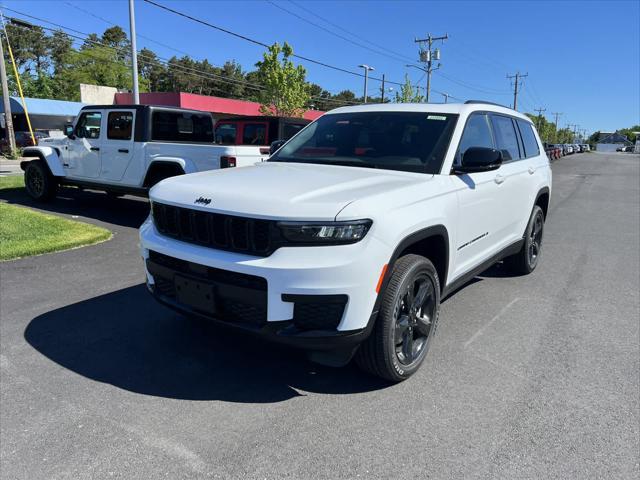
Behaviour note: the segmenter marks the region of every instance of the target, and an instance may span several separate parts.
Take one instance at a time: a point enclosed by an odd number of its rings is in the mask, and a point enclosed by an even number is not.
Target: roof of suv
[[[440,104],[434,103],[398,103],[368,104],[337,108],[326,113],[325,115],[343,113],[378,112],[417,112],[444,113],[466,115],[478,111],[502,113],[520,118],[531,123],[531,120],[525,115],[512,109],[494,104],[478,102],[466,103],[467,104],[455,103]]]

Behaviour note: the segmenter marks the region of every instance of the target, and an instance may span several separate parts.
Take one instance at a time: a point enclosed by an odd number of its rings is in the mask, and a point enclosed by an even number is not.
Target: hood
[[[150,192],[150,200],[199,209],[262,218],[301,220],[333,220],[344,207],[353,202],[422,183],[432,176],[426,175],[367,168],[276,162],[266,162],[247,167],[223,169],[173,177],[160,182]],[[201,196],[203,201],[195,203]]]

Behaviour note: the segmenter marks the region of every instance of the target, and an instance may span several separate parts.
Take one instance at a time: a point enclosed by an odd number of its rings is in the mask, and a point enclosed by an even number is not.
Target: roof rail
[[[465,101],[465,104],[485,104],[503,107],[506,108],[511,108],[504,105],[493,102],[481,100],[469,100]]]

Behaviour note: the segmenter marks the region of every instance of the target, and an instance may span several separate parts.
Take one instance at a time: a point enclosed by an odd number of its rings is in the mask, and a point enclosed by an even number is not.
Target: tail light
[[[230,156],[221,156],[220,159],[220,168],[227,168],[236,167],[236,157]]]

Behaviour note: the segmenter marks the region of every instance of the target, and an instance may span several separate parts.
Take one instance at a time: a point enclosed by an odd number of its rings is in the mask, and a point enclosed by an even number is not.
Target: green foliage
[[[635,143],[638,137],[638,136],[635,132],[640,132],[640,125],[634,125],[634,126],[627,128],[625,128],[618,130],[618,134],[619,133],[626,136],[628,140],[632,142],[633,143]]]
[[[293,53],[291,46],[286,41],[282,47],[277,43],[270,46],[263,56],[263,60],[256,63],[261,83],[264,89],[258,96],[261,104],[260,111],[266,115],[289,116],[297,117],[303,115],[310,98],[308,85],[305,80],[307,70],[301,65],[296,66],[290,59]]]
[[[240,64],[233,60],[226,61],[222,66],[215,66],[207,60],[196,60],[187,55],[166,60],[160,58],[150,48],[143,48],[138,55],[140,91],[179,91],[261,102],[266,110],[273,114],[277,113],[301,115],[307,107],[325,111],[336,107],[362,102],[353,92],[346,90],[334,96],[319,85],[306,83],[304,67],[294,65],[291,60],[292,48],[286,43],[282,48],[276,45],[269,48],[255,71],[244,72]],[[30,28],[9,23],[7,27],[25,95],[32,97],[71,100],[79,100],[79,83],[95,84],[131,90],[130,45],[126,32],[117,26],[109,28],[100,35],[91,32],[78,49],[73,47],[72,38],[61,30],[49,34],[38,26]],[[17,83],[11,65],[7,62],[10,92],[17,95]]]
[[[401,87],[399,92],[396,92],[395,99],[396,103],[418,103],[423,102],[424,98],[419,92],[419,88],[415,87],[412,85],[408,74],[405,74],[405,83]]]

